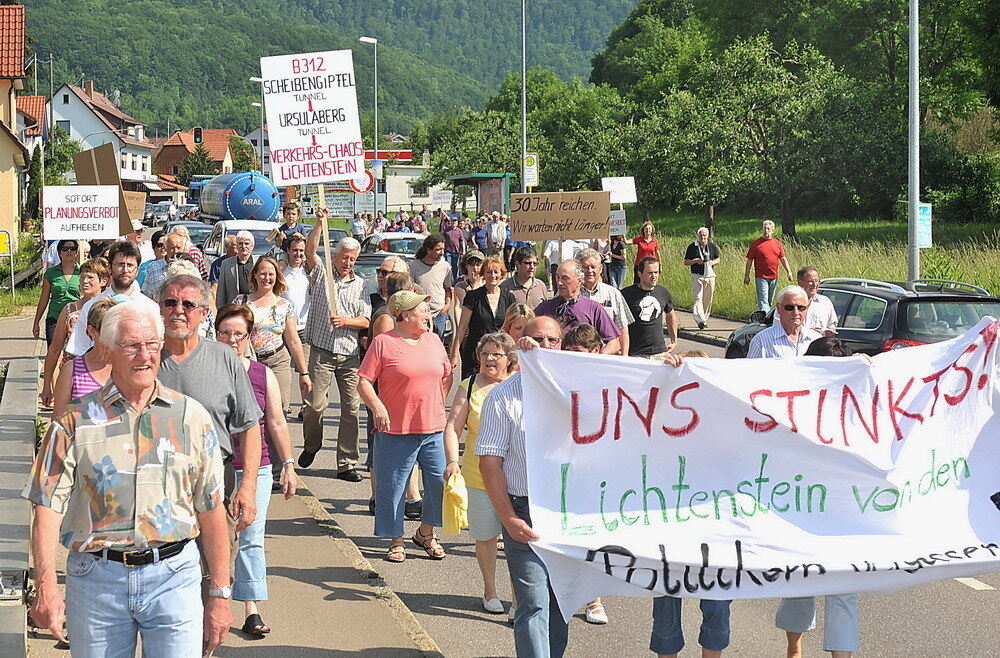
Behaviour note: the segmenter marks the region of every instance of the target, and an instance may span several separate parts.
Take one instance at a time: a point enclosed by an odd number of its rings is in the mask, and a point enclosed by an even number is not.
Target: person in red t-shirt
[[[754,268],[755,284],[758,309],[766,312],[770,310],[770,303],[774,293],[778,276],[778,269],[779,263],[783,266],[789,281],[794,281],[790,267],[784,252],[782,243],[773,236],[775,226],[773,221],[766,220],[762,223],[763,235],[751,244],[746,255],[747,259],[744,278],[744,285],[750,285],[751,264]]]
[[[658,246],[658,242],[655,237],[653,224],[649,221],[645,221],[642,225],[640,231],[640,235],[633,238],[629,241],[637,247],[637,253],[634,262],[636,264],[640,263],[643,258],[649,257],[659,261]],[[637,270],[634,266],[634,275],[637,280],[638,277]]]

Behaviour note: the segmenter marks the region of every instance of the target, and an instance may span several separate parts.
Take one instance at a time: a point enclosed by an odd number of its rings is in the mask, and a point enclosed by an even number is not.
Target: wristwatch
[[[230,599],[232,596],[232,588],[229,586],[224,586],[219,589],[212,589],[208,590],[208,595],[211,597],[215,597],[225,599]]]

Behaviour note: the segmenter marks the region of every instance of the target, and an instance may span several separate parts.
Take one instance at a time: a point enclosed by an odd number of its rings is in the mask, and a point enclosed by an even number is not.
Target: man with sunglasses
[[[159,313],[159,306],[151,299],[142,293],[140,285],[135,281],[141,256],[137,247],[129,241],[116,241],[109,248],[106,255],[111,268],[111,285],[104,291],[83,305],[77,321],[67,342],[66,351],[76,356],[84,355],[94,344],[86,332],[87,322],[90,309],[96,301],[104,297],[119,295],[124,295]]]
[[[499,285],[502,290],[509,291],[517,302],[522,303],[531,308],[535,308],[548,297],[548,289],[545,283],[534,276],[539,263],[537,255],[532,245],[528,244],[516,249],[513,256],[515,267],[513,274]]]
[[[805,320],[805,326],[827,336],[835,336],[838,319],[838,315],[831,300],[819,292],[820,277],[817,269],[811,266],[807,266],[798,270],[797,275],[798,285],[805,290],[809,300],[809,306]],[[779,317],[776,311],[773,321],[774,326],[779,323]]]
[[[167,278],[167,269],[179,254],[186,253],[185,244],[185,239],[179,234],[170,233],[163,238],[164,248],[162,257],[146,268],[141,289],[144,295],[152,299],[157,297],[162,286]]]
[[[792,358],[803,355],[812,341],[821,338],[823,335],[805,325],[809,307],[809,298],[805,290],[797,285],[791,285],[782,289],[777,296],[776,314],[780,322],[756,334],[749,345],[748,358]]]

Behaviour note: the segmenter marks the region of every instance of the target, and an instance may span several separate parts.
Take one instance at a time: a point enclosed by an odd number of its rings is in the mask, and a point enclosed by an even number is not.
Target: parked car
[[[176,217],[176,208],[171,201],[162,201],[153,205],[151,221],[151,226],[159,226],[167,223]]]
[[[425,236],[414,233],[388,232],[372,233],[362,241],[360,255],[380,255],[384,257],[390,255],[397,255],[412,258],[423,243]]]
[[[851,278],[832,278],[821,280],[819,291],[830,299],[838,315],[837,337],[845,341],[853,351],[873,355],[892,349],[943,341],[959,335],[975,325],[984,316],[1000,317],[1000,300],[981,287],[962,282],[933,279],[921,279],[911,283],[888,282]],[[746,358],[751,338],[773,323],[774,309],[769,312],[757,311],[751,315],[749,324],[733,332],[726,343],[725,358]]]
[[[191,242],[200,248],[202,248],[213,228],[212,226],[197,221],[185,220],[168,221],[163,230],[168,233],[176,226],[183,226],[187,227]]]
[[[328,228],[330,244],[335,245],[343,238],[349,236],[345,229],[332,226]],[[283,250],[273,244],[266,254],[280,260],[283,254]],[[325,244],[321,237],[318,248],[317,253],[320,258],[325,258]]]
[[[269,237],[279,224],[275,222],[259,220],[223,220],[211,227],[211,232],[204,242],[203,251],[207,263],[211,264],[216,258],[225,257],[224,241],[228,235],[234,235],[240,231],[247,230],[253,234],[255,240],[253,254],[258,256],[268,254],[274,245]]]

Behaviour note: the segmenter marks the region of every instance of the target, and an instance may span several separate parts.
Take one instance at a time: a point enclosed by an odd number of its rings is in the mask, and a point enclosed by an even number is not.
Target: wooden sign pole
[[[326,256],[324,260],[325,271],[326,289],[329,311],[331,316],[339,315],[338,310],[337,299],[334,290],[334,284],[332,263],[333,253],[330,246],[328,219],[325,212],[321,222],[322,237]],[[325,185],[321,183],[317,185],[318,207],[326,211]]]

